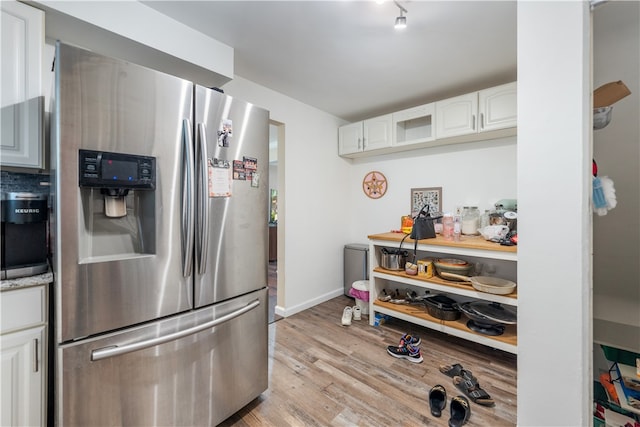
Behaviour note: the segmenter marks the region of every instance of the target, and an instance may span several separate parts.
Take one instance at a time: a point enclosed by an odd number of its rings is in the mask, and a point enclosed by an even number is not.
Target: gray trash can
[[[369,245],[353,243],[345,245],[344,250],[344,294],[347,296],[351,296],[349,293],[353,283],[360,280],[368,280],[369,278],[368,258],[369,254]]]

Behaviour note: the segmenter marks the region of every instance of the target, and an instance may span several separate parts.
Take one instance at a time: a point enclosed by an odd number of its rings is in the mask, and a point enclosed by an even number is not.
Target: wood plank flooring
[[[443,364],[460,363],[475,374],[482,386],[496,401],[496,406],[490,409],[471,402],[471,417],[466,426],[516,426],[516,356],[434,331],[396,319],[379,327],[370,326],[365,317],[347,327],[341,325],[342,310],[347,305],[353,305],[353,299],[342,296],[269,325],[270,358],[269,363],[269,390],[220,425],[227,427],[260,426],[419,426],[447,426],[450,414],[449,407],[451,397],[462,393],[457,390],[449,377],[439,372],[438,367]],[[396,344],[404,332],[415,334],[422,338],[421,349],[424,361],[418,364],[387,355],[386,346]],[[441,418],[435,418],[429,413],[428,392],[435,384],[442,384],[447,390],[448,402]]]

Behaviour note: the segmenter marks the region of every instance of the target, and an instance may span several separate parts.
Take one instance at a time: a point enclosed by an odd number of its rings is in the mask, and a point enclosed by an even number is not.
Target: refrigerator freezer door
[[[55,387],[62,398],[58,400],[57,424],[67,426],[95,426],[118,425],[143,426],[210,426],[217,425],[262,393],[268,387],[267,306],[267,289],[262,289],[239,298],[153,323],[99,338],[58,347],[59,382]]]
[[[200,244],[196,238],[196,267],[194,297],[196,307],[222,301],[266,286],[268,260],[268,166],[268,140],[269,114],[266,110],[203,87],[196,86],[196,108],[195,112],[196,134],[196,175],[201,177],[196,191],[198,195],[196,225],[196,235],[206,237]],[[218,187],[216,178],[221,176],[224,185],[226,175],[229,179],[227,189]],[[242,162],[243,171],[234,168],[234,161]],[[252,173],[259,175],[252,183]]]
[[[189,227],[190,206],[183,206],[183,200],[188,200],[192,185],[184,161],[192,128],[193,83],[178,78],[60,43],[56,50],[55,105],[52,123],[52,233],[53,266],[56,278],[57,343],[93,335],[189,310],[193,302],[192,277],[184,277],[190,265],[182,228]],[[79,149],[156,157],[156,189],[152,191],[130,190],[126,198],[126,217],[110,218],[105,214],[105,198],[100,189],[79,187]]]

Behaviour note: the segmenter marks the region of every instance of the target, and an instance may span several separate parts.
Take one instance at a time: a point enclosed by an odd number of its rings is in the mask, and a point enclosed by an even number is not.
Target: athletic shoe
[[[421,340],[419,337],[408,334],[404,334],[400,340],[400,342],[399,346],[401,347],[405,345],[405,344],[409,344],[413,346],[418,346],[421,344]]]
[[[353,312],[352,307],[348,306],[344,308],[342,317],[341,321],[342,325],[346,326],[351,325],[352,318]]]
[[[411,345],[407,345],[398,347],[394,346],[387,346],[387,352],[391,355],[397,358],[403,358],[413,363],[422,363],[423,359],[419,348]]]

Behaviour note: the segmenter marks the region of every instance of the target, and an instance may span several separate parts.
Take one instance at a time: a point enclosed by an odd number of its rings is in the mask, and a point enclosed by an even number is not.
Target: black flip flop
[[[445,408],[446,404],[447,397],[445,388],[441,385],[436,385],[430,390],[429,395],[429,400],[430,410],[431,414],[435,417],[441,417],[442,410]]]
[[[470,417],[471,412],[468,400],[463,396],[457,396],[452,398],[450,406],[451,416],[448,423],[448,427],[460,427],[467,423]]]

